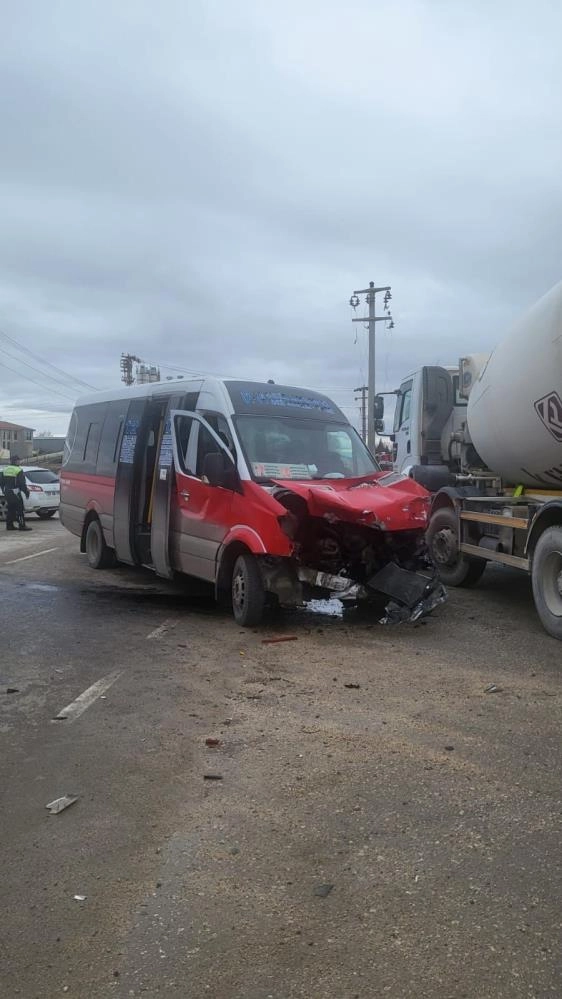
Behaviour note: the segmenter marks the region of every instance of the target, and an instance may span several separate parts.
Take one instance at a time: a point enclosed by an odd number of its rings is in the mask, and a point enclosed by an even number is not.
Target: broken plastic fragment
[[[49,810],[50,814],[58,814],[75,803],[78,799],[78,795],[65,795],[58,798],[47,804],[45,807]]]
[[[439,583],[429,593],[412,608],[398,603],[392,599],[385,607],[385,615],[380,621],[381,624],[394,624],[406,622],[413,623],[428,615],[438,606],[446,602],[447,598],[447,593],[443,585]]]

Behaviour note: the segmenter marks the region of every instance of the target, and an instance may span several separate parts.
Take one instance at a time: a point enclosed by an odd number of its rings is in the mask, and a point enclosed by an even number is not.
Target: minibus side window
[[[219,447],[214,439],[204,427],[200,424],[198,434],[197,461],[197,466],[196,475],[201,478],[203,474],[203,467],[205,458],[208,453],[216,453]],[[235,459],[235,451],[230,430],[227,421],[221,414],[211,413],[201,413],[212,429],[216,432]]]
[[[97,474],[113,476],[119,455],[119,448],[124,421],[124,416],[128,403],[121,401],[116,401],[108,404],[103,425],[97,457]]]
[[[202,412],[201,414],[214,431],[218,434],[229,449],[233,450],[232,436],[226,418],[220,413]]]
[[[97,458],[97,454],[99,442],[100,423],[96,422],[89,423],[89,428],[87,433],[83,457],[84,464],[91,464],[95,465]]]
[[[183,471],[187,474],[192,475],[193,471],[189,468],[187,463],[188,455],[188,449],[191,429],[193,425],[193,421],[191,417],[182,416],[178,416],[175,422],[177,447]]]
[[[203,469],[205,457],[210,453],[216,453],[219,449],[217,443],[205,427],[200,424],[198,435],[197,460],[197,466],[196,473],[197,477],[201,478],[203,474]]]

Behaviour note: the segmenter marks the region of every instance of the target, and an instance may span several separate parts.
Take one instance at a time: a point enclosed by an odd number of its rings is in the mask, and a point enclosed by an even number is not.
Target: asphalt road
[[[94,573],[60,524],[29,519],[34,533],[8,536],[0,527],[1,663],[0,667],[1,807],[0,995],[30,999],[148,996],[184,999],[363,999],[369,997],[432,999],[536,999],[562,995],[560,887],[562,647],[543,632],[534,614],[528,580],[513,571],[488,571],[476,590],[452,592],[449,603],[419,627],[386,628],[352,615],[343,620],[304,612],[274,618],[258,631],[242,632],[208,597],[126,568]],[[67,792],[79,800],[59,815],[49,815],[44,805]],[[263,638],[296,637],[295,641],[264,645]]]

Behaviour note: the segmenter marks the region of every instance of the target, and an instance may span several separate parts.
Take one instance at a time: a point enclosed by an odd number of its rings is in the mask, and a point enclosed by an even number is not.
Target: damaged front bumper
[[[304,567],[298,567],[297,575],[300,583],[326,591],[331,599],[338,599],[345,603],[367,602],[378,595],[390,598],[380,623],[391,624],[417,621],[431,613],[436,607],[444,603],[447,598],[446,590],[435,575],[430,577],[420,572],[405,569],[393,563],[388,563],[364,585],[356,583],[345,576],[331,574]]]
[[[390,562],[369,580],[368,587],[391,598],[385,609],[385,615],[380,622],[384,624],[392,624],[417,621],[431,613],[435,608],[447,601],[446,589],[435,574],[430,577],[422,573],[404,569]]]

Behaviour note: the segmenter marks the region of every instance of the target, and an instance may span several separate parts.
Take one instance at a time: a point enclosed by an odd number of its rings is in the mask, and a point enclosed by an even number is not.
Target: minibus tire
[[[85,549],[89,566],[95,569],[103,569],[112,567],[115,562],[115,558],[114,551],[106,545],[101,524],[97,518],[91,521],[87,528],[85,540]]]
[[[266,600],[266,594],[259,567],[254,557],[248,553],[239,555],[235,562],[232,577],[232,607],[235,620],[241,627],[251,627],[260,623],[263,617]]]

